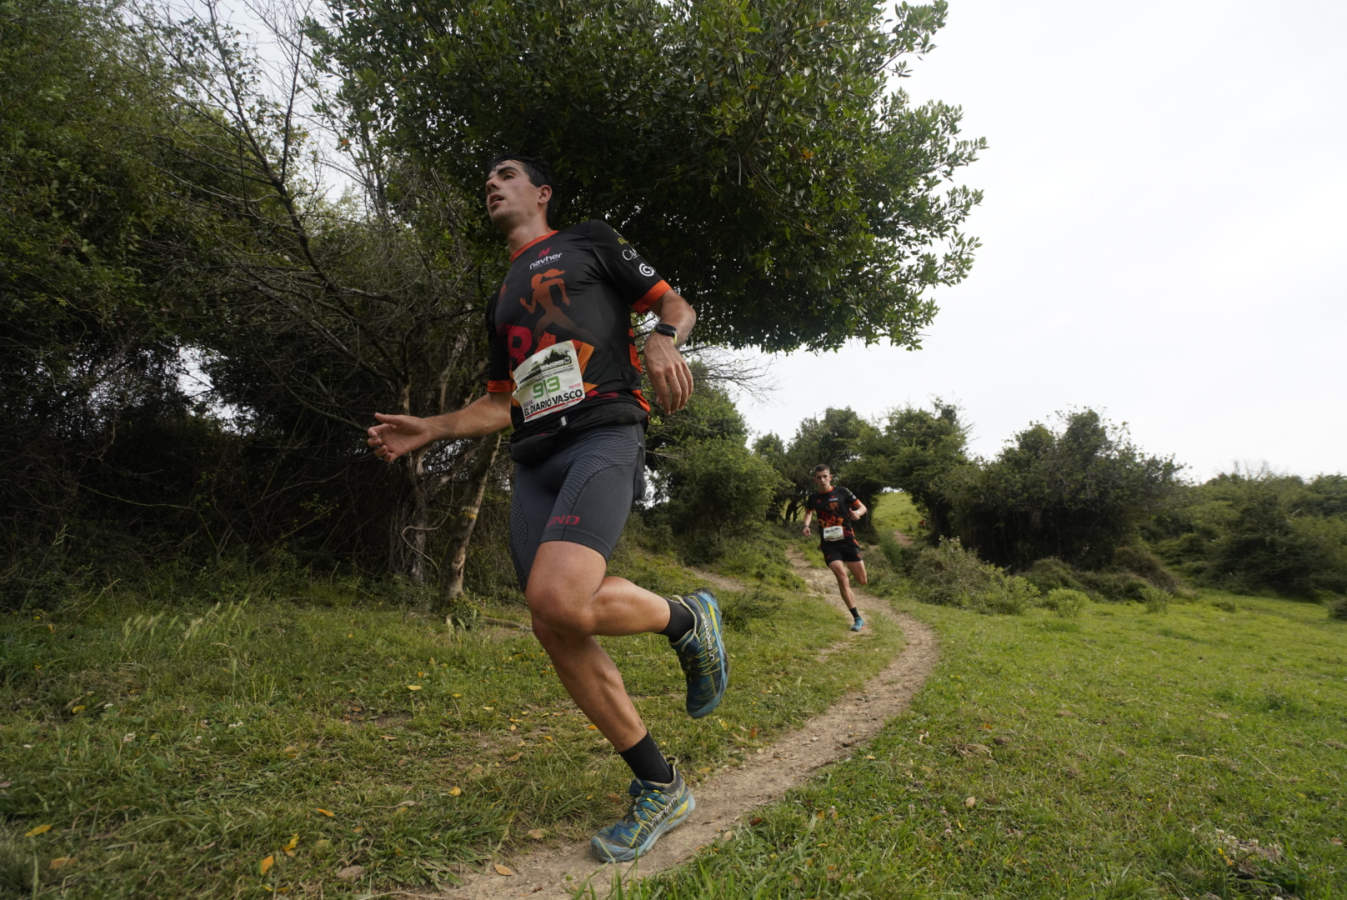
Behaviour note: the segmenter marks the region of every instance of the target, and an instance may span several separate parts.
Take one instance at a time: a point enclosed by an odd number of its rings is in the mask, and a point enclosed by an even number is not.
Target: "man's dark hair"
[[[831,470],[829,465],[825,463],[819,463],[812,470],[813,474],[818,474],[822,472],[829,472],[831,475]]]
[[[487,176],[503,162],[510,160],[520,163],[532,184],[539,187],[546,185],[552,187],[552,196],[549,201],[546,211],[547,220],[550,224],[553,210],[557,208],[558,189],[550,167],[546,161],[540,158],[511,153],[500,153],[491,159],[486,168]]]

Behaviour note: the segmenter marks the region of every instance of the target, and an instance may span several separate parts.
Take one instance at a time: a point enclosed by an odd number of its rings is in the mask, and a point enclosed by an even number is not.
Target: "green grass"
[[[571,706],[529,632],[502,626],[450,631],[439,619],[382,603],[370,588],[324,584],[322,605],[220,588],[207,600],[116,595],[73,599],[65,608],[4,613],[0,625],[0,897],[354,896],[451,884],[454,866],[545,840],[582,841],[623,809],[624,766]],[[1070,619],[1041,608],[1019,616],[990,616],[897,600],[940,635],[941,661],[911,707],[875,738],[674,871],[625,891],[636,897],[1341,897],[1347,888],[1347,626],[1313,604],[1205,593],[1153,613],[1138,604],[1088,604]],[[901,633],[880,622],[872,635],[821,661],[819,651],[845,633],[833,598],[805,599],[778,555],[783,537],[773,536],[762,551],[732,553],[726,565],[757,580],[745,591],[723,594],[735,678],[721,710],[696,723],[682,713],[681,672],[657,636],[606,641],[653,733],[696,781],[768,743],[877,671],[902,645]],[[624,545],[614,567],[666,591],[691,587],[672,562]],[[870,554],[876,582],[901,597],[880,554]],[[526,621],[522,608],[486,609],[491,622]]]
[[[61,609],[3,613],[0,694],[0,896],[138,897],[151,896],[337,896],[452,883],[454,867],[540,840],[581,840],[622,813],[629,772],[568,700],[531,632],[499,624],[470,631],[327,584],[315,586],[323,605],[214,589],[211,601],[176,596],[172,605],[126,594],[74,599]],[[773,572],[742,592],[720,592],[733,665],[734,687],[714,715],[694,723],[683,711],[683,676],[664,638],[650,635],[603,641],[664,750],[677,755],[692,783],[767,744],[879,670],[902,646],[901,630],[883,627],[823,662],[819,651],[845,635],[845,620],[826,602],[805,597],[778,553]],[[613,568],[667,592],[696,586],[672,562],[624,545]],[[527,622],[521,607],[499,606],[479,622]],[[751,551],[739,551],[739,565],[762,566]],[[362,869],[350,882],[335,876],[352,865]]]
[[[907,714],[892,722],[871,746],[763,812],[755,823],[655,888],[632,893],[637,896],[708,897],[1347,897],[1347,631],[1314,605],[1208,594],[1197,602],[1171,605],[1163,615],[1146,614],[1141,606],[1093,605],[1068,621],[1046,611],[996,618],[942,607],[909,608],[941,634],[942,662]],[[1231,602],[1240,608],[1235,616],[1220,607]]]
[[[910,495],[905,492],[892,492],[881,495],[871,512],[871,518],[877,532],[890,536],[896,529],[914,540],[920,540],[925,532],[922,522],[922,515],[913,503]]]

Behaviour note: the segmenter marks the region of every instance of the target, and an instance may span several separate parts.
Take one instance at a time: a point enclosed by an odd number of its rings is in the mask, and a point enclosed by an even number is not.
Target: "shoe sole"
[[[695,808],[695,797],[689,792],[687,805],[681,812],[666,820],[644,841],[635,848],[619,848],[611,849],[596,836],[591,839],[591,848],[596,858],[603,862],[627,862],[647,853],[661,836],[684,822]]]

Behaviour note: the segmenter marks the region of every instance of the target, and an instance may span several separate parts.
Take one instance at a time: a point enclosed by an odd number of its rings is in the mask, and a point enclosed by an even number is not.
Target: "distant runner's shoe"
[[[857,616],[854,621],[850,630],[854,632],[858,632],[862,630],[864,626],[864,618]]]
[[[706,589],[674,598],[692,613],[695,621],[693,627],[673,644],[686,678],[687,689],[686,708],[689,715],[695,718],[707,715],[719,704],[728,682],[729,663],[723,641],[721,614],[714,596]]]
[[[636,779],[630,783],[629,792],[633,799],[627,813],[623,819],[597,833],[591,840],[591,849],[596,858],[605,862],[621,862],[631,860],[649,851],[659,837],[685,820],[695,807],[695,801],[675,765],[673,781],[667,784]]]

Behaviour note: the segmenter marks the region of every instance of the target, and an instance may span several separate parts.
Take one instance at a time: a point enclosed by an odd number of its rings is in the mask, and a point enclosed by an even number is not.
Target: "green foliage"
[[[952,504],[949,493],[954,473],[969,464],[966,449],[969,426],[960,420],[958,406],[937,400],[930,411],[909,407],[889,413],[882,432],[874,433],[865,448],[865,463],[875,474],[875,478],[890,487],[897,487],[908,493],[924,515],[926,531],[933,536],[951,535]]]
[[[1176,577],[1154,553],[1139,542],[1120,546],[1115,549],[1109,568],[1138,575],[1157,588],[1172,594],[1181,591],[1180,582]]]
[[[1085,590],[1085,585],[1078,571],[1057,557],[1044,557],[1034,562],[1028,569],[1024,570],[1023,575],[1042,591],[1049,592],[1058,589],[1067,589],[1081,591]]]
[[[748,436],[748,425],[722,384],[709,376],[708,368],[702,361],[693,359],[690,364],[695,387],[686,407],[673,415],[665,414],[657,409],[653,411],[646,438],[647,466],[657,472],[662,468],[665,451],[678,456],[677,449],[711,439],[730,439],[744,445]]]
[[[1084,593],[1099,601],[1147,603],[1158,595],[1168,596],[1180,589],[1172,574],[1141,549],[1121,556],[1121,562],[1099,570],[1078,569],[1055,557],[1048,557],[1038,560],[1023,573],[1024,577],[1046,594],[1057,590],[1067,590]],[[1141,563],[1139,571],[1127,568],[1126,562]]]
[[[1320,476],[1308,483],[1296,476],[1278,476],[1266,471],[1252,474],[1223,474],[1202,485],[1185,486],[1149,527],[1147,537],[1162,558],[1203,584],[1249,590],[1256,589],[1307,599],[1347,592],[1347,514],[1343,508],[1343,476]]]
[[[692,367],[696,388],[686,408],[673,415],[659,415],[653,419],[647,435],[647,462],[653,473],[661,502],[651,518],[666,525],[696,560],[716,560],[730,545],[730,537],[758,532],[770,513],[774,498],[781,490],[781,480],[772,466],[745,446],[749,429],[724,388],[708,378],[705,366],[695,361]]]
[[[714,438],[682,445],[675,456],[671,450],[662,462],[659,476],[665,501],[663,510],[675,534],[682,538],[698,560],[716,559],[722,551],[722,543],[727,536],[761,528],[778,482],[778,476],[769,466],[750,452],[738,438]]]
[[[1347,621],[1347,597],[1341,597],[1332,603],[1329,609],[1330,618],[1340,621]]]
[[[1076,617],[1089,604],[1089,595],[1081,591],[1059,587],[1048,591],[1043,597],[1042,605],[1064,617]]]
[[[1178,467],[1171,459],[1146,456],[1127,440],[1124,430],[1111,428],[1097,413],[1087,410],[1067,415],[1065,427],[1059,435],[1040,424],[1025,430],[995,461],[965,474],[948,492],[954,509],[954,527],[965,543],[991,562],[1014,567],[1027,567],[1040,558],[1052,556],[1083,568],[1107,567],[1118,548],[1135,539],[1140,524],[1148,519],[1174,488]]]
[[[162,69],[123,20],[118,3],[9,0],[0,6],[0,316],[0,450],[7,463],[0,482],[0,524],[5,558],[37,552],[80,515],[80,482],[89,474],[114,475],[106,459],[109,446],[132,424],[181,415],[189,405],[177,383],[179,369],[174,327],[181,309],[193,307],[194,293],[162,294],[149,286],[157,267],[155,249],[179,228],[163,198],[176,164],[166,137],[176,127],[173,106],[157,77]]]
[[[904,93],[889,87],[907,59],[927,53],[946,6],[899,6],[893,18],[870,1],[848,0],[807,8],[782,0],[755,4],[585,0],[565,4],[463,0],[420,6],[329,1],[333,27],[313,33],[341,82],[352,134],[376,132],[390,151],[444,172],[464,193],[478,190],[486,160],[501,150],[546,156],[561,176],[554,225],[600,215],[621,230],[699,310],[699,339],[735,346],[832,348],[853,337],[913,346],[936,310],[926,291],[964,278],[977,242],[959,232],[979,193],[951,185],[956,171],[971,162],[984,144],[958,138],[959,110],[936,102],[913,107]]]
[[[956,539],[944,539],[935,547],[926,547],[921,550],[911,568],[913,591],[917,598],[924,602],[973,610],[978,612],[1019,614],[1038,602],[1040,590],[1026,579],[1008,574],[998,567],[981,561],[976,554],[962,547]]]

